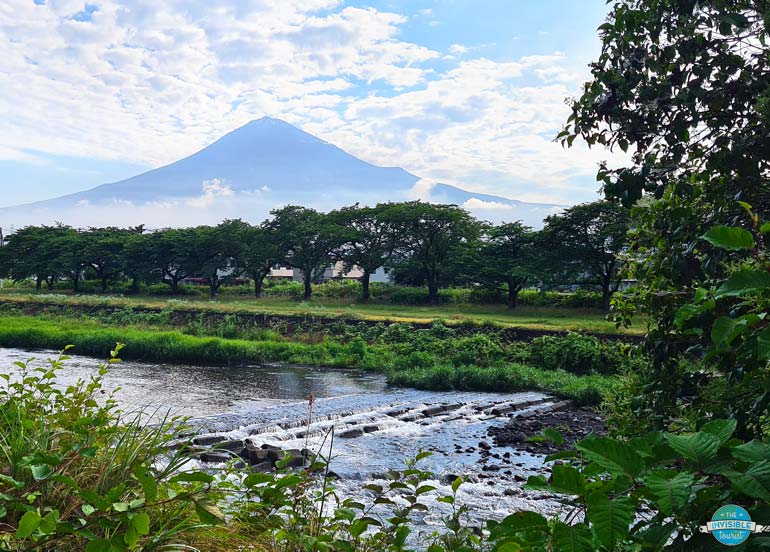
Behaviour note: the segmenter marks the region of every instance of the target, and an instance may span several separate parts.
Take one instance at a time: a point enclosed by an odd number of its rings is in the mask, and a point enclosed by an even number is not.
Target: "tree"
[[[616,1],[606,23],[600,27],[602,52],[581,97],[572,102],[572,114],[560,138],[569,146],[576,138],[631,152],[630,162],[619,167],[601,166],[597,176],[606,194],[634,207],[635,228],[631,246],[632,270],[640,283],[629,303],[619,303],[624,322],[635,308],[648,315],[650,322],[645,344],[653,365],[645,375],[634,403],[639,418],[664,426],[679,417],[684,405],[689,406],[690,418],[702,421],[721,416],[736,418],[739,436],[760,435],[770,402],[770,376],[767,371],[769,324],[763,320],[769,305],[761,300],[770,290],[746,284],[767,281],[767,222],[770,218],[770,71],[767,42],[770,26],[767,2],[740,0],[660,2],[655,0]],[[702,370],[683,369],[683,361],[700,365]],[[735,242],[717,239],[714,233],[732,236]]]
[[[103,293],[107,290],[108,282],[118,276],[124,266],[123,261],[123,248],[131,233],[141,233],[142,227],[127,230],[113,227],[106,228],[91,228],[87,231],[82,233],[81,237],[84,248],[83,255],[87,265],[94,270],[96,276],[101,282],[101,289]]]
[[[310,300],[312,293],[313,277],[333,262],[332,253],[351,236],[351,232],[339,225],[327,215],[310,208],[290,205],[286,207],[270,211],[274,218],[272,224],[276,231],[283,241],[283,248],[287,251],[286,262],[302,272],[304,289],[304,300]]]
[[[157,254],[153,247],[158,241],[157,237],[162,231],[149,233],[137,232],[128,236],[123,248],[121,272],[127,275],[132,281],[132,289],[134,293],[139,292],[139,282],[157,280],[162,273],[160,265],[172,261],[164,256],[162,264],[158,262],[161,256]]]
[[[553,272],[563,278],[569,278],[595,283],[601,288],[604,308],[609,309],[611,296],[618,290],[621,280],[621,263],[619,256],[627,246],[630,215],[628,210],[615,202],[597,201],[571,207],[562,213],[547,217],[543,231],[544,245],[549,251],[550,266]]]
[[[52,243],[52,247],[56,252],[56,261],[57,270],[70,277],[73,287],[73,291],[77,293],[79,290],[79,283],[81,279],[83,270],[87,264],[85,254],[85,245],[82,232],[69,227],[63,226],[56,236]]]
[[[226,220],[214,227],[208,226],[200,226],[184,230],[183,240],[182,263],[183,270],[190,274],[199,274],[207,280],[211,298],[215,298],[220,287],[228,281],[239,276],[243,273],[243,247],[247,234],[249,225],[239,219]]]
[[[242,258],[244,272],[250,276],[254,283],[254,293],[256,298],[261,297],[263,282],[270,273],[273,267],[286,258],[285,244],[275,226],[268,220],[257,226],[251,226],[244,230]]]
[[[393,208],[393,204],[379,204],[375,207],[359,207],[358,204],[331,212],[330,217],[338,224],[350,230],[350,235],[345,243],[340,247],[339,256],[344,262],[345,270],[349,271],[355,266],[361,269],[362,299],[366,303],[370,298],[370,276],[387,264],[393,255],[399,243],[399,228],[388,214],[389,209]]]
[[[519,292],[538,278],[541,256],[537,241],[538,233],[518,221],[497,226],[488,226],[485,231],[486,236],[478,248],[473,249],[469,264],[466,279],[493,289],[504,289],[507,294],[507,304],[510,309],[516,308]]]
[[[190,258],[190,254],[194,249],[194,245],[191,241],[192,232],[187,229],[163,229],[148,233],[133,239],[127,245],[126,254],[128,258],[137,260],[145,273],[158,276],[160,281],[168,285],[174,295],[178,293],[180,282],[197,270]]]
[[[50,290],[59,272],[57,261],[59,257],[55,246],[57,238],[68,231],[68,227],[58,226],[29,226],[18,230],[6,238],[6,244],[3,248],[3,262],[0,268],[5,276],[17,281],[33,277],[36,281],[36,288],[40,290],[44,281]]]
[[[438,205],[415,201],[391,205],[387,212],[387,219],[399,232],[401,237],[399,250],[394,258],[395,262],[403,267],[417,266],[424,276],[428,289],[428,298],[431,303],[437,303],[439,287],[448,282],[458,267],[457,263],[465,248],[477,238],[480,230],[480,225],[468,212],[454,205]]]

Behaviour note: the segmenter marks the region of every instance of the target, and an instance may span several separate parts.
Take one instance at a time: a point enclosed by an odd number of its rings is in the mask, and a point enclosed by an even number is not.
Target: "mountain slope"
[[[227,217],[237,216],[252,220],[263,217],[275,206],[291,203],[326,209],[352,203],[371,204],[381,201],[399,201],[418,197],[427,200],[456,203],[487,215],[496,210],[507,220],[523,219],[526,223],[539,226],[543,217],[557,209],[554,205],[531,204],[499,197],[472,193],[447,184],[417,185],[421,178],[400,168],[379,167],[363,161],[283,121],[265,117],[234,130],[195,154],[170,164],[119,182],[110,183],[82,192],[23,206],[0,209],[0,225],[9,223],[23,224],[22,219],[38,218],[38,222],[67,221],[76,210],[81,217],[94,215],[94,209],[103,213],[118,206],[123,210],[138,210],[145,218],[140,221],[155,225],[165,222],[146,219],[160,205],[167,209],[207,210],[206,220],[217,210]]]

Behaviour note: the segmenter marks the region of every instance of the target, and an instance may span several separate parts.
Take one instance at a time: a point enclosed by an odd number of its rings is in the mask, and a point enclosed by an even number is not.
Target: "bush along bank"
[[[417,330],[406,323],[355,328],[348,327],[340,334],[312,334],[302,340],[285,338],[274,332],[261,330],[247,334],[249,339],[209,336],[201,326],[187,327],[183,331],[169,330],[158,320],[144,327],[122,327],[75,318],[51,317],[0,316],[0,346],[8,347],[61,349],[65,344],[72,344],[76,353],[103,357],[118,340],[127,344],[123,354],[124,358],[145,361],[222,365],[256,364],[278,362],[328,367],[361,369],[386,373],[391,384],[438,390],[512,391],[526,389],[537,389],[575,400],[580,404],[598,404],[615,383],[617,375],[629,370],[640,361],[629,356],[624,345],[573,333],[563,338],[545,337],[526,343],[507,343],[497,335],[465,335],[438,322],[427,329]]]

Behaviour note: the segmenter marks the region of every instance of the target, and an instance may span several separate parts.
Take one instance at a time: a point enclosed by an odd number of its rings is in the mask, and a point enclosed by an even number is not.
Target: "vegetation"
[[[179,542],[179,535],[211,522],[214,497],[204,476],[179,472],[191,460],[180,451],[169,453],[168,446],[179,427],[179,421],[169,420],[153,427],[144,426],[139,415],[124,423],[112,398],[97,403],[95,397],[102,391],[101,380],[107,369],[103,367],[98,376],[79,382],[63,391],[55,387],[56,373],[67,357],[63,356],[46,366],[29,366],[21,362],[18,376],[0,375],[6,385],[0,388],[0,421],[4,429],[0,435],[0,550],[16,551],[29,549],[106,551],[111,550],[148,550]],[[157,467],[162,457],[164,466]]]
[[[553,331],[581,331],[602,334],[640,334],[643,329],[643,322],[639,321],[627,328],[617,328],[614,322],[607,320],[604,313],[583,305],[592,305],[601,298],[593,294],[546,294],[521,292],[521,304],[535,304],[512,311],[497,305],[479,305],[468,302],[474,298],[470,290],[446,290],[439,296],[454,302],[438,306],[421,305],[421,290],[373,286],[373,300],[367,304],[357,304],[347,297],[358,293],[361,289],[357,286],[323,284],[314,288],[316,299],[312,302],[299,302],[293,298],[295,293],[302,295],[302,286],[293,285],[277,287],[283,291],[273,294],[276,287],[271,287],[258,303],[248,299],[252,290],[243,285],[241,294],[236,288],[222,293],[217,302],[203,300],[197,287],[180,287],[180,295],[173,298],[155,294],[155,289],[150,288],[148,296],[114,296],[55,294],[30,294],[24,289],[10,289],[0,295],[0,305],[25,307],[25,313],[56,306],[101,309],[125,308],[194,313],[236,314],[278,318],[300,317],[321,323],[339,321],[354,323],[359,321],[378,322],[404,322],[427,325],[439,319],[450,325],[482,329],[486,326],[502,328]]]
[[[601,284],[606,299],[611,292],[606,281],[618,281],[617,254],[623,243],[625,221],[614,222],[612,243],[608,246],[605,225],[608,212],[603,203],[581,209],[582,217],[579,222],[556,215],[550,217],[545,233],[560,243],[569,244],[564,270],[538,271],[534,269],[548,263],[561,267],[564,252],[539,241],[541,235],[514,222],[496,227],[481,223],[455,205],[434,205],[416,201],[364,207],[350,206],[326,214],[301,206],[289,206],[272,211],[272,219],[255,226],[239,220],[226,220],[218,225],[144,232],[144,228],[93,228],[79,231],[66,226],[21,228],[7,238],[7,244],[0,252],[0,275],[16,282],[34,278],[38,290],[44,281],[49,290],[65,285],[80,293],[83,279],[98,279],[102,293],[111,285],[126,288],[126,292],[137,293],[142,282],[166,284],[173,295],[182,293],[181,283],[188,279],[205,284],[214,299],[224,285],[251,277],[254,296],[259,297],[271,268],[284,264],[295,268],[303,284],[302,299],[307,302],[327,269],[341,261],[348,271],[356,267],[362,271],[360,297],[365,304],[371,299],[370,278],[379,269],[387,269],[395,283],[425,287],[410,296],[412,300],[423,293],[426,303],[439,304],[443,288],[465,285],[490,299],[516,307],[518,295],[525,286],[548,287],[564,283]],[[597,254],[610,271],[600,277],[597,272]],[[599,306],[607,308],[607,299]]]
[[[767,236],[770,228],[767,174],[770,152],[764,145],[769,123],[767,93],[770,77],[766,63],[768,26],[766,3],[731,0],[715,2],[659,2],[636,0],[616,2],[608,23],[601,27],[604,48],[582,97],[573,102],[573,114],[561,138],[569,142],[579,136],[591,143],[600,143],[632,152],[630,165],[613,170],[603,167],[598,176],[608,195],[634,205],[635,228],[629,253],[634,274],[643,283],[627,301],[617,303],[621,321],[634,309],[646,313],[652,323],[644,345],[653,360],[650,370],[642,374],[632,404],[638,418],[650,428],[674,427],[682,422],[683,413],[697,424],[719,416],[738,420],[737,435],[749,439],[767,434],[770,399],[768,300],[770,284]]]
[[[123,352],[124,358],[148,361],[227,365],[252,363],[281,362],[330,367],[353,368],[384,372],[392,384],[434,389],[489,390],[508,391],[538,389],[587,404],[597,405],[614,384],[613,376],[627,371],[637,362],[622,353],[623,346],[591,339],[582,342],[583,356],[612,359],[612,363],[590,366],[574,364],[557,364],[539,352],[541,346],[521,343],[507,344],[494,334],[463,336],[458,331],[438,323],[427,329],[417,330],[406,324],[311,329],[288,339],[275,331],[245,327],[233,319],[217,324],[195,322],[171,331],[167,315],[117,312],[103,315],[101,323],[89,318],[66,316],[0,316],[0,346],[9,347],[58,349],[64,344],[73,344],[75,352],[99,357],[108,352],[116,341],[121,339],[130,344]],[[554,339],[549,346],[554,356],[575,350],[574,342],[580,336]],[[443,378],[450,371],[453,377]]]
[[[612,298],[618,324],[626,324],[637,311],[647,316],[649,331],[635,358],[586,336],[546,337],[523,346],[482,334],[460,335],[441,323],[421,331],[402,325],[357,329],[311,343],[287,344],[276,338],[242,342],[202,338],[219,351],[306,351],[388,367],[391,381],[428,387],[485,388],[536,386],[592,403],[605,393],[614,435],[587,438],[547,459],[553,463],[549,476],[529,478],[528,486],[560,495],[569,513],[551,521],[535,512],[517,512],[473,531],[462,523],[462,505],[445,520],[445,530],[420,541],[427,550],[705,550],[715,542],[699,528],[725,503],[742,506],[763,525],[770,514],[770,321],[770,201],[768,195],[770,88],[766,41],[770,31],[767,2],[739,0],[615,0],[608,21],[600,27],[603,48],[581,97],[572,101],[573,113],[560,137],[568,147],[577,138],[631,152],[629,166],[613,169],[601,167],[598,174],[609,202],[573,209],[553,220],[537,239],[560,246],[560,261],[548,269],[600,280],[605,303],[614,292],[619,258],[641,284],[624,297]],[[100,408],[73,388],[60,403],[44,375],[10,387],[22,396],[0,395],[3,412],[10,412],[10,440],[0,441],[4,451],[40,447],[0,464],[0,517],[4,517],[0,545],[14,550],[41,547],[54,537],[98,542],[91,550],[150,548],[152,539],[165,538],[154,526],[156,502],[141,499],[142,479],[126,470],[114,496],[100,502],[77,490],[93,482],[53,477],[93,454],[81,440],[105,434],[96,428],[83,435],[73,415],[48,414],[55,422],[50,433],[37,415],[74,404]],[[388,488],[371,488],[375,501],[392,509],[380,519],[365,506],[328,494],[325,479],[316,495],[304,475],[246,477],[247,506],[233,499],[224,520],[207,507],[174,509],[183,529],[189,512],[197,512],[203,525],[226,520],[236,532],[251,532],[286,550],[405,550],[411,514],[426,508],[419,497],[434,490],[411,461]],[[472,250],[510,244],[452,206],[426,207],[419,203],[401,205],[396,220],[411,236],[388,260],[398,281],[425,284],[434,302],[441,287],[462,280],[472,262],[484,258]],[[63,228],[27,228],[14,235],[2,254],[4,270],[17,279],[35,277],[40,286],[67,274],[76,288],[86,263],[85,233]],[[184,500],[203,490],[211,492],[208,504],[221,504],[212,475],[174,476],[160,475],[161,486],[198,482],[203,485],[167,494]],[[84,326],[78,335],[64,335],[65,328],[42,320],[17,335],[71,338],[110,330]],[[100,512],[95,526],[85,510],[63,512],[58,493],[70,491]],[[526,255],[517,253],[517,261],[499,267],[500,278],[484,278],[489,289],[500,285],[505,274],[527,273]],[[769,538],[754,534],[741,549],[756,550],[770,548]],[[108,440],[92,457],[121,452],[118,442]],[[31,324],[28,319],[7,319],[0,333],[14,335],[13,324]],[[32,418],[33,440],[20,439],[25,417]],[[626,213],[615,201],[631,209],[631,241],[625,242]],[[523,227],[507,227],[510,239],[531,238]],[[40,234],[55,236],[56,247],[43,248]],[[156,333],[161,343],[191,336]],[[452,494],[438,499],[456,507],[457,479]],[[319,505],[333,499],[339,506],[329,515]],[[561,442],[559,433],[550,428],[541,438]],[[65,486],[50,494],[39,481]],[[100,418],[109,427],[118,427],[108,413]],[[64,450],[63,456],[45,456],[49,450]],[[14,419],[17,404],[24,404],[24,413]],[[41,386],[38,391],[26,392],[24,385]],[[403,491],[404,501],[388,493]]]
[[[598,285],[602,293],[602,304],[605,309],[609,309],[610,299],[620,286],[622,273],[620,257],[626,246],[629,227],[629,211],[621,205],[607,201],[599,201],[588,204],[579,205],[566,209],[563,214],[548,216],[543,234],[543,246],[553,253],[547,260],[549,270],[555,274],[560,274],[567,281],[589,280]]]

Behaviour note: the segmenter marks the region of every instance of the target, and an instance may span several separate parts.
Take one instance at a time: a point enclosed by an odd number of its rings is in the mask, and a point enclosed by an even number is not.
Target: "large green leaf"
[[[549,529],[547,519],[538,513],[529,511],[520,511],[508,516],[498,524],[491,529],[490,535],[493,541],[498,543],[506,542],[512,540],[519,543],[532,542],[538,542],[547,534]]]
[[[693,487],[695,480],[693,474],[686,472],[678,472],[671,470],[661,470],[650,474],[645,478],[645,482],[648,488],[655,498],[655,502],[661,512],[667,515],[671,515],[674,511],[678,511],[684,508],[688,503],[693,492]]]
[[[633,534],[634,540],[642,544],[644,550],[664,550],[673,532],[681,529],[676,523],[669,523],[664,525],[648,525],[638,532]]]
[[[224,515],[214,503],[206,499],[204,499],[195,501],[195,510],[198,517],[201,522],[208,525],[218,525],[224,523]]]
[[[742,269],[729,277],[717,290],[715,296],[716,298],[733,297],[770,289],[770,273],[762,270]]]
[[[21,538],[26,538],[32,535],[39,527],[42,521],[41,517],[37,511],[28,511],[21,517],[16,533],[16,537]]]
[[[735,487],[745,495],[768,502],[770,502],[770,460],[764,460],[760,462],[752,465],[743,473],[732,470],[726,470],[722,472]]]
[[[727,442],[734,432],[737,426],[737,421],[733,419],[716,419],[718,420],[713,420],[703,425],[700,429],[701,432],[705,432],[715,436],[719,439],[721,445]]]
[[[721,345],[722,343],[729,344],[733,337],[737,325],[737,321],[731,317],[722,316],[717,319],[712,326],[711,335],[712,342],[716,345]]]
[[[594,462],[612,474],[621,474],[626,473],[634,477],[640,473],[643,467],[643,463],[640,456],[630,445],[614,439],[603,437],[593,437],[584,439],[577,444],[577,448],[590,460]]]
[[[568,494],[577,495],[582,495],[585,490],[586,480],[582,473],[574,467],[567,465],[554,465],[552,469],[551,482],[550,489]]]
[[[757,342],[757,356],[759,360],[770,360],[770,327],[768,327],[759,332],[756,336]]]
[[[717,436],[704,432],[696,432],[698,433],[680,435],[672,434],[666,434],[665,438],[669,445],[684,458],[697,464],[700,466],[716,457],[718,451],[721,444],[720,440]]]
[[[760,462],[769,458],[770,458],[770,444],[755,440],[754,440],[732,448],[732,455],[738,459],[749,463]]]
[[[627,497],[616,497],[612,499],[600,492],[595,492],[590,495],[587,502],[587,513],[588,519],[593,528],[598,539],[607,549],[614,550],[617,544],[625,538],[629,531],[629,527],[633,520],[635,511],[633,501]]]
[[[740,227],[714,226],[702,238],[716,247],[727,250],[749,250],[755,248],[755,242],[752,234],[748,231]]]
[[[589,552],[595,550],[591,532],[585,524],[568,525],[561,522],[556,522],[552,535],[552,546],[553,550],[568,552]]]

